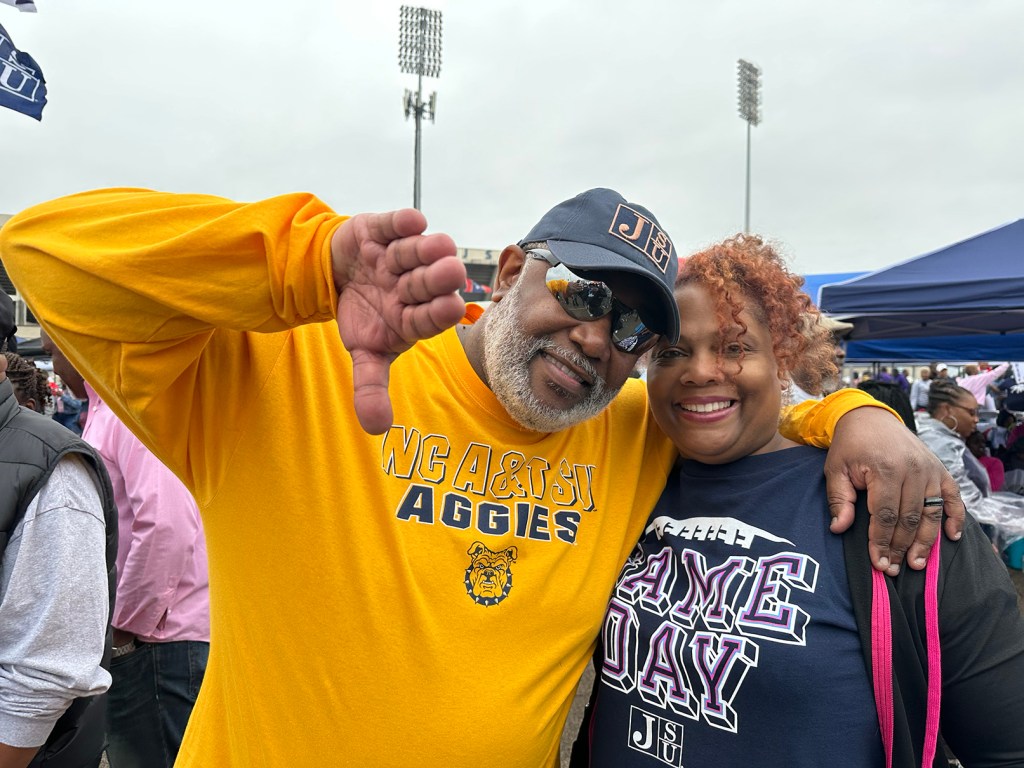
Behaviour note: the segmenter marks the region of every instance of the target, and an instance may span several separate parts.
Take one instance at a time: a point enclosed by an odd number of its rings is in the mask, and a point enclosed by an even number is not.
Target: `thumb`
[[[855,510],[856,490],[849,476],[845,470],[830,470],[826,468],[826,492],[832,520],[830,530],[834,533],[841,533],[845,531],[853,524]]]
[[[370,434],[383,434],[393,425],[393,411],[388,391],[390,369],[392,358],[365,352],[353,352],[353,406],[360,424],[364,431]]]

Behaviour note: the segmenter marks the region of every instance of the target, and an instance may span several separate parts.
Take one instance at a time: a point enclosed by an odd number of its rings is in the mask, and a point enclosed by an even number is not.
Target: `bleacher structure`
[[[490,293],[496,277],[501,250],[487,249],[459,248],[457,254],[466,267],[467,274],[466,287],[460,293],[465,300],[477,302],[490,300]]]

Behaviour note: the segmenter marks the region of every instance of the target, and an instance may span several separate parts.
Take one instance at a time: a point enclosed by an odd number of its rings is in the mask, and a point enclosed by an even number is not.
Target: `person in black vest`
[[[6,372],[7,357],[0,353],[0,631],[0,768],[23,768],[30,765],[51,768],[86,768],[99,765],[105,729],[103,692],[109,687],[110,618],[117,536],[116,516],[110,484],[100,459],[84,442],[49,418],[19,406]],[[5,351],[13,331],[11,298],[0,291],[0,352]]]

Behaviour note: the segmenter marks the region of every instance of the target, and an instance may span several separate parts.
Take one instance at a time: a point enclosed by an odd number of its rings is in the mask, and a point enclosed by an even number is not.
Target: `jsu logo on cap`
[[[673,245],[666,233],[644,215],[624,204],[619,204],[608,232],[627,243],[646,255],[661,272],[665,273],[673,254]]]

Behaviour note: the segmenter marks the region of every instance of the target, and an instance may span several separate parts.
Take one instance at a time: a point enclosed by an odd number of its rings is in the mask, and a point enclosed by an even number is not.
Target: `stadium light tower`
[[[423,117],[428,117],[433,123],[436,112],[436,91],[431,94],[428,101],[424,102],[422,96],[422,80],[424,76],[439,78],[441,63],[442,13],[438,11],[403,5],[400,10],[399,63],[401,73],[417,74],[418,84],[416,92],[405,89],[404,106],[406,119],[413,115],[415,119],[414,179],[413,206],[420,209],[421,122]]]
[[[749,234],[750,228],[750,197],[751,175],[751,127],[758,125],[761,121],[761,106],[760,84],[761,70],[753,64],[740,58],[738,62],[738,103],[740,116],[747,122],[746,141],[746,186],[744,232]]]

